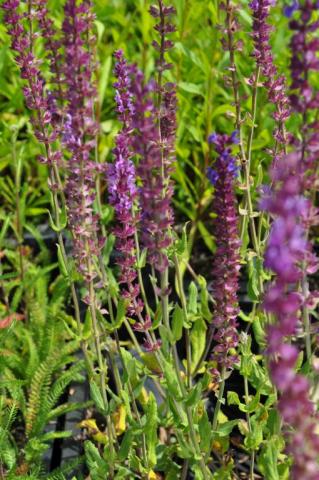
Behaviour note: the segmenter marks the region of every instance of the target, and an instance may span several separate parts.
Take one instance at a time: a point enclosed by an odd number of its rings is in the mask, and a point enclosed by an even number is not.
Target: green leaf
[[[212,431],[211,424],[208,417],[206,410],[205,409],[202,416],[200,419],[198,426],[199,427],[200,443],[201,451],[203,451],[208,454],[211,450],[212,435]]]
[[[105,408],[103,399],[99,388],[94,381],[91,381],[90,384],[90,391],[91,397],[95,404],[97,408],[100,412],[105,412]]]
[[[92,335],[92,320],[90,308],[87,308],[85,319],[82,329],[82,337],[84,340],[88,340]]]
[[[56,224],[53,219],[51,214],[50,210],[46,210],[49,216],[49,222],[51,229],[58,233],[59,233],[65,229],[67,225],[67,216],[66,211],[64,206],[63,208],[59,214],[59,225]],[[51,200],[52,202],[54,201],[52,200]]]
[[[123,438],[121,442],[121,445],[119,453],[119,460],[122,461],[126,460],[128,458],[129,454],[130,451],[133,446],[133,431],[129,428],[125,433]]]
[[[98,89],[99,101],[100,107],[101,105],[102,107],[105,96],[106,89],[107,87],[110,75],[112,63],[112,58],[113,57],[109,56],[104,60],[102,67],[100,71],[100,76]]]
[[[147,250],[148,249],[144,248],[138,260],[137,264],[137,268],[140,269],[144,268],[146,264],[147,254]]]
[[[172,332],[174,343],[182,338],[184,319],[184,315],[183,310],[177,303],[176,305],[173,312],[172,321]]]
[[[185,397],[184,404],[188,407],[197,406],[199,401],[201,397],[202,390],[202,386],[200,382],[198,382],[190,391],[186,398]]]
[[[259,346],[264,347],[265,347],[266,342],[265,337],[266,337],[265,326],[266,324],[265,319],[265,315],[261,313],[260,313],[256,315],[255,315],[253,319],[252,327],[253,327],[254,336]]]
[[[216,245],[212,235],[208,230],[202,221],[200,220],[197,225],[200,232],[201,236],[207,247],[212,253],[214,253],[216,249]]]
[[[221,105],[214,109],[212,113],[211,119],[212,119],[220,115],[230,114],[234,117],[235,113],[236,110],[234,105],[227,104],[225,105]]]
[[[257,263],[257,257],[253,256],[248,256],[247,262],[248,268],[248,292],[249,298],[253,301],[258,301],[260,294],[258,283],[259,277],[259,273]]]
[[[206,331],[207,329],[205,321],[201,318],[196,320],[191,331],[190,337],[192,348],[192,360],[191,365],[192,371],[197,365],[204,351],[206,344]]]
[[[259,448],[263,441],[263,425],[257,422],[252,423],[252,428],[251,430],[247,435],[244,441],[244,443],[247,449],[252,450],[256,450]]]
[[[187,82],[179,82],[178,87],[182,90],[189,93],[193,93],[192,94],[204,96],[203,86],[198,85],[193,83]]]
[[[167,360],[163,359],[162,360],[163,367],[164,373],[163,371],[164,375],[166,381],[168,390],[171,396],[176,399],[178,400],[182,400],[183,396],[182,396],[177,378],[177,375],[173,367]]]
[[[198,281],[200,285],[200,296],[201,312],[206,321],[210,321],[212,316],[209,307],[209,297],[207,288],[207,284],[205,278],[200,275],[198,277]]]
[[[4,220],[1,230],[0,235],[0,246],[1,248],[6,235],[8,229],[11,221],[11,217],[9,214]]]
[[[61,274],[66,278],[70,277],[69,276],[68,270],[62,253],[61,248],[59,244],[56,244],[57,250],[58,262]]]
[[[240,401],[239,397],[237,393],[233,391],[228,391],[227,394],[227,404],[230,405],[240,405],[241,402]]]
[[[113,325],[112,325],[114,329],[116,329],[120,328],[120,327],[124,321],[126,316],[127,305],[128,303],[126,299],[120,298],[120,299],[117,306],[117,312],[115,321]]]
[[[145,431],[147,446],[149,464],[150,468],[154,467],[157,463],[156,448],[158,442],[157,439],[157,403],[154,395],[151,391],[150,393],[148,402],[146,406],[146,422]]]
[[[176,251],[177,255],[183,259],[187,259],[188,261],[189,255],[189,246],[187,234],[187,227],[189,223],[187,221],[183,227],[182,236],[176,243]]]
[[[197,314],[198,308],[197,301],[198,303],[198,292],[196,284],[192,281],[189,286],[189,293],[188,306],[187,311],[188,309],[189,314]]]
[[[239,420],[231,420],[223,423],[220,423],[218,426],[218,430],[215,432],[213,432],[213,435],[217,434],[217,436],[221,437],[228,436],[232,431],[234,427],[238,424]]]
[[[268,480],[280,480],[283,478],[279,474],[278,469],[278,465],[279,461],[278,457],[280,453],[280,442],[278,437],[271,437],[265,444],[259,456],[258,461],[258,465],[264,477]]]

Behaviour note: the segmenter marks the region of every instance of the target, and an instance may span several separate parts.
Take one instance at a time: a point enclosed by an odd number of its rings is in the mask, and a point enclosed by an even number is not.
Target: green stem
[[[226,368],[223,366],[221,374],[221,380],[218,397],[217,400],[214,412],[213,422],[212,427],[213,431],[216,431],[218,423],[218,417],[220,410],[223,398],[225,386],[225,378]]]
[[[136,228],[134,235],[135,246],[136,252],[136,260],[138,265],[137,268],[138,280],[142,297],[147,314],[151,317],[151,311],[149,306],[147,297],[145,291],[144,283],[141,269],[139,265],[140,261],[140,249],[138,235],[137,229]],[[135,219],[135,215],[133,211],[132,216],[133,214],[133,219]]]
[[[184,290],[183,281],[178,258],[176,253],[174,253],[174,261],[175,267],[178,286],[180,299],[181,300],[182,308],[184,316],[184,320],[188,325],[188,315],[186,297]],[[186,375],[187,373],[187,380],[188,388],[191,388],[192,384],[191,360],[192,357],[190,339],[189,335],[189,331],[186,327],[185,332],[186,346],[187,370]]]
[[[250,229],[252,240],[253,246],[257,255],[260,256],[260,247],[258,242],[258,238],[255,224],[253,216],[253,207],[251,195],[250,177],[250,173],[252,154],[252,147],[255,129],[255,125],[257,113],[257,101],[258,85],[260,73],[260,67],[258,66],[256,71],[252,94],[252,113],[251,118],[252,122],[252,126],[250,130],[247,147],[246,160],[244,164],[245,190],[245,209],[248,215],[248,221]],[[243,238],[243,226],[245,229],[245,222],[242,222],[241,228],[240,237]]]
[[[96,306],[95,293],[94,289],[93,280],[90,280],[88,284],[89,292],[90,303],[89,307],[92,320],[95,347],[97,360],[99,368],[99,372],[100,390],[102,397],[105,411],[109,412],[109,405],[106,392],[106,373],[105,366],[102,355],[100,340],[100,335],[96,313]],[[113,441],[113,431],[111,418],[109,413],[106,415],[106,419],[109,442],[110,454],[110,479],[113,479],[115,471],[114,465],[115,453]],[[91,277],[92,269],[90,260],[88,260],[88,273]]]
[[[309,310],[306,305],[303,305],[302,310],[302,314],[304,326],[305,334],[305,342],[307,359],[309,362],[312,356],[311,338],[310,325],[310,317]],[[307,299],[309,295],[309,286],[307,276],[305,275],[302,279],[302,286],[301,284],[302,290],[303,298]]]
[[[254,480],[254,471],[255,455],[255,451],[251,449],[250,456],[250,480]],[[245,401],[247,407],[249,403],[249,389],[248,380],[246,376],[244,376],[244,381]],[[253,432],[252,431],[252,428],[251,423],[250,416],[249,412],[246,413],[246,417],[249,433]]]

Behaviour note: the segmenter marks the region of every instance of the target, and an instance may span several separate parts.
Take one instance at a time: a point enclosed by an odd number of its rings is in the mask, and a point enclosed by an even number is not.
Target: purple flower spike
[[[117,239],[116,248],[119,253],[118,264],[120,268],[120,275],[119,282],[126,286],[122,290],[122,296],[128,299],[130,314],[139,313],[144,308],[139,303],[139,287],[136,281],[136,253],[134,237],[136,233],[136,219],[133,214],[134,204],[137,195],[135,166],[132,161],[132,141],[133,115],[135,111],[132,94],[129,68],[121,50],[117,50],[114,55],[117,61],[113,70],[117,80],[114,85],[116,89],[115,99],[118,117],[122,124],[122,128],[116,138],[116,146],[113,151],[115,159],[114,163],[108,166],[107,177],[109,200],[115,211],[117,225],[114,230]]]
[[[170,21],[170,17],[177,12],[174,7],[166,6],[162,0],[158,0],[158,6],[150,7],[150,14],[159,21],[154,27],[160,38],[160,42],[154,41],[153,45],[160,55],[157,62],[158,80],[154,87],[157,95],[157,100],[155,112],[156,125],[158,133],[153,136],[153,151],[157,149],[154,159],[154,169],[152,173],[148,169],[148,175],[141,189],[143,201],[151,201],[152,207],[152,212],[148,209],[144,218],[144,237],[147,241],[146,245],[149,250],[149,261],[159,272],[163,272],[168,266],[167,248],[172,244],[172,236],[170,232],[174,219],[171,201],[173,194],[173,184],[171,176],[175,157],[176,111],[176,85],[169,82],[163,84],[163,73],[173,66],[166,61],[166,54],[173,46],[173,42],[167,39],[167,36],[176,30],[174,25]],[[150,175],[162,178],[150,180]]]
[[[131,68],[131,89],[135,99],[135,111],[132,125],[135,131],[132,144],[133,150],[138,159],[137,174],[141,181],[141,186],[138,191],[140,210],[140,235],[142,247],[147,248],[148,262],[158,270],[164,268],[167,264],[167,257],[163,251],[170,243],[167,232],[171,225],[173,215],[170,205],[171,186],[164,196],[165,187],[164,180],[161,174],[162,160],[159,145],[159,131],[157,123],[157,108],[154,103],[153,96],[156,89],[156,82],[145,83],[144,76],[135,66]]]
[[[2,4],[5,14],[5,23],[7,24],[8,32],[11,37],[11,45],[16,54],[16,62],[20,69],[22,79],[26,81],[26,85],[23,89],[26,105],[34,113],[31,119],[35,135],[39,142],[45,145],[47,150],[47,155],[40,158],[42,163],[55,164],[63,156],[58,152],[54,152],[53,145],[57,138],[58,134],[55,123],[53,116],[52,102],[50,97],[45,88],[45,82],[40,70],[40,62],[35,56],[33,52],[33,43],[35,36],[30,36],[28,23],[35,22],[39,20],[38,16],[39,12],[33,9],[26,15],[21,14],[18,9],[20,2],[16,0],[8,0]]]
[[[319,476],[319,437],[315,430],[317,422],[314,406],[310,399],[310,385],[304,376],[295,372],[296,364],[299,352],[296,346],[288,343],[286,338],[295,335],[299,320],[300,308],[309,300],[298,293],[298,284],[306,273],[309,264],[313,263],[313,254],[307,236],[307,227],[311,218],[310,203],[302,194],[304,187],[304,165],[302,161],[302,152],[297,152],[282,159],[282,165],[276,165],[272,172],[272,179],[277,188],[271,193],[267,192],[264,207],[274,218],[265,256],[265,265],[276,274],[275,280],[266,293],[264,301],[264,309],[274,315],[277,321],[268,328],[268,347],[267,352],[270,358],[270,369],[272,381],[280,393],[278,408],[284,422],[288,428],[287,437],[287,449],[293,460],[292,480],[317,480]]]
[[[313,72],[319,72],[319,60],[318,56],[319,46],[319,39],[313,33],[317,31],[319,26],[318,20],[311,15],[318,9],[318,1],[306,0],[299,5],[298,12],[298,20],[290,20],[290,29],[294,31],[290,44],[292,54],[290,67],[291,69],[292,83],[291,87],[294,91],[290,98],[293,109],[298,112],[304,114],[309,110],[319,108],[319,94],[313,88],[310,81]]]
[[[93,206],[95,198],[95,180],[98,166],[91,157],[96,145],[96,136],[98,128],[94,118],[94,106],[96,99],[96,93],[93,80],[93,59],[88,40],[91,35],[92,25],[94,18],[89,0],[78,3],[74,0],[67,0],[64,8],[65,16],[62,27],[63,33],[63,44],[65,52],[65,62],[63,66],[64,82],[66,86],[65,96],[66,104],[66,113],[63,128],[63,142],[65,146],[71,153],[68,165],[68,176],[66,186],[69,225],[73,235],[73,250],[78,268],[88,282],[98,275],[92,268],[93,263],[92,257],[99,254],[101,246],[96,240],[98,228],[98,217],[94,212]]]
[[[231,147],[237,138],[235,133],[230,136],[226,135],[214,134],[209,137],[211,142],[215,145],[215,150],[218,155],[213,167],[209,169],[208,176],[214,185],[215,189],[213,205],[213,210],[216,215],[214,223],[214,232],[217,246],[214,261],[214,296],[216,303],[213,321],[216,331],[214,338],[216,343],[212,353],[212,359],[216,361],[219,371],[224,368],[231,369],[237,360],[236,355],[231,354],[230,350],[235,349],[238,344],[237,319],[238,311],[238,303],[237,296],[240,261],[239,253],[240,241],[238,235],[238,223],[237,206],[234,186],[237,169],[234,158],[231,152]]]
[[[284,125],[290,114],[290,108],[289,99],[286,93],[286,81],[284,76],[278,74],[273,58],[270,41],[270,34],[272,30],[272,26],[268,22],[270,10],[275,3],[269,0],[255,0],[249,4],[253,14],[253,31],[252,35],[254,44],[254,50],[253,54],[260,69],[262,74],[265,78],[264,85],[267,91],[269,101],[277,108],[273,115],[277,125],[275,129],[274,136],[278,143],[284,146],[288,143],[288,138],[284,130]]]

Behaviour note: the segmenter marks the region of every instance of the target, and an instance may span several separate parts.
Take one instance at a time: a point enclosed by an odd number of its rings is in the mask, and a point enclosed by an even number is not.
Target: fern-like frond
[[[79,361],[67,370],[60,375],[53,385],[48,396],[45,400],[43,406],[43,412],[49,413],[56,405],[59,399],[69,384],[73,381],[79,382],[83,382],[86,378],[79,372],[83,372],[84,368],[84,361]]]
[[[67,477],[65,476],[74,472],[73,471],[77,469],[79,466],[83,464],[85,459],[83,455],[74,459],[67,461],[64,465],[43,477],[43,480],[63,480]],[[81,480],[78,478],[77,476],[77,480]]]
[[[47,360],[39,365],[34,375],[31,383],[26,414],[25,420],[26,424],[26,434],[29,436],[33,435],[41,430],[40,425],[41,427],[46,420],[39,416],[41,403],[48,394],[49,391],[52,374],[55,368],[55,363],[52,358],[48,358]]]
[[[89,400],[90,401],[82,402],[74,402],[62,404],[51,410],[47,417],[49,421],[54,420],[53,419],[71,412],[84,410],[85,409],[93,405],[94,403],[93,401]]]

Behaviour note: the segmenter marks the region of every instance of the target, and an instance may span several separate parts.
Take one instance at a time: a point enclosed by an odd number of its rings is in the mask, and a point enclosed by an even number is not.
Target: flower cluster
[[[214,232],[216,240],[216,250],[214,260],[214,298],[216,302],[213,323],[216,330],[214,337],[216,344],[213,349],[212,358],[217,364],[218,369],[213,372],[218,376],[222,368],[231,369],[238,357],[231,351],[238,346],[237,317],[239,311],[237,295],[240,264],[239,248],[240,242],[238,235],[238,219],[236,198],[234,190],[235,179],[237,175],[237,166],[231,150],[234,143],[238,143],[236,131],[231,136],[218,134],[212,134],[209,138],[209,142],[213,144],[217,155],[213,168],[209,168],[207,174],[215,189],[213,206],[213,210],[216,215],[214,222]]]
[[[84,1],[77,5],[76,0],[67,0],[64,10],[65,16],[62,28],[64,35],[63,40],[65,60],[63,67],[64,81],[66,87],[65,94],[66,105],[65,109],[66,113],[63,128],[63,143],[71,153],[68,165],[68,176],[66,186],[67,203],[69,224],[73,235],[74,253],[77,262],[78,268],[88,281],[92,280],[96,275],[92,268],[92,255],[98,255],[103,239],[98,243],[96,236],[98,229],[98,217],[94,212],[93,205],[95,198],[95,179],[98,166],[91,158],[91,152],[95,149],[96,143],[97,126],[94,120],[94,106],[96,93],[92,79],[93,71],[93,60],[88,39],[90,35],[93,19],[90,2]]]
[[[319,93],[314,91],[310,83],[311,71],[319,71],[319,60],[318,56],[319,46],[319,39],[310,35],[319,28],[319,20],[312,20],[312,14],[318,10],[318,0],[306,0],[299,5],[298,11],[299,15],[299,20],[291,20],[289,25],[290,29],[294,31],[290,44],[290,48],[292,53],[291,63],[292,89],[294,91],[290,98],[292,106],[296,112],[305,113],[307,110],[319,108]]]
[[[19,0],[7,0],[1,5],[5,12],[5,19],[12,42],[12,48],[16,53],[16,61],[20,69],[22,79],[26,81],[26,85],[23,90],[28,108],[34,112],[32,119],[35,135],[39,142],[45,145],[46,155],[39,159],[44,163],[51,164],[60,162],[62,155],[60,151],[54,151],[53,145],[56,140],[58,135],[56,130],[51,128],[52,120],[52,112],[50,98],[45,89],[45,82],[40,70],[40,63],[36,58],[33,52],[33,43],[35,36],[27,23],[31,24],[36,18],[35,13],[32,9],[28,14],[23,15],[19,13],[18,8],[20,3]]]
[[[96,91],[92,85],[92,57],[87,41],[91,29],[93,18],[90,2],[84,1],[77,6],[75,0],[67,0],[65,7],[65,16],[62,29],[64,34],[63,41],[54,39],[55,32],[52,23],[48,18],[48,11],[46,7],[46,0],[41,0],[34,5],[30,3],[31,7],[28,14],[19,14],[17,10],[20,1],[9,0],[2,5],[6,13],[5,20],[9,27],[8,31],[12,37],[12,47],[17,53],[16,60],[21,70],[21,75],[27,82],[24,92],[27,106],[34,111],[32,121],[36,137],[45,147],[45,155],[40,157],[40,161],[52,167],[61,165],[63,156],[61,149],[57,147],[59,139],[71,154],[67,166],[67,181],[65,189],[69,223],[74,243],[74,254],[78,268],[85,276],[88,281],[96,275],[88,265],[88,258],[98,252],[102,242],[98,243],[96,237],[98,219],[93,210],[96,165],[90,158],[90,152],[95,146],[94,138],[98,129],[94,121],[94,104]],[[33,42],[36,36],[31,26],[35,21],[43,31],[49,57],[51,70],[53,74],[52,82],[56,84],[56,92],[50,92],[46,87],[45,82],[40,70],[40,64],[33,52]],[[61,187],[54,167],[51,171],[50,185],[53,190]],[[64,62],[62,62],[62,54],[57,51],[64,46]],[[28,27],[24,22],[29,22]]]
[[[165,189],[161,172],[162,163],[161,154],[159,147],[159,130],[157,124],[157,110],[152,97],[154,93],[155,86],[154,82],[145,83],[144,75],[135,68],[132,74],[131,90],[134,95],[135,101],[135,112],[133,118],[133,127],[135,131],[135,135],[133,136],[132,147],[139,160],[137,170],[137,174],[142,183],[139,189],[139,203],[141,215],[140,224],[141,243],[144,248],[147,248],[149,263],[160,268],[165,264],[161,255],[158,253],[168,245],[167,237],[163,243],[163,232],[166,232],[170,225],[170,215],[166,215],[170,210],[170,198],[166,195],[162,195]]]
[[[165,60],[165,54],[173,45],[172,41],[167,39],[167,35],[175,31],[175,26],[170,23],[169,18],[175,11],[174,7],[164,5],[162,0],[158,0],[158,7],[154,6],[149,7],[151,15],[160,21],[154,27],[160,36],[160,42],[153,41],[153,45],[159,53],[159,58],[157,62],[158,78],[155,88],[158,98],[155,114],[158,133],[155,137],[153,152],[157,149],[153,168],[156,176],[160,174],[162,179],[149,182],[150,176],[144,178],[144,184],[145,194],[152,197],[152,206],[148,213],[149,216],[144,233],[148,235],[147,245],[150,250],[150,261],[158,271],[163,271],[168,265],[166,250],[172,242],[170,232],[173,221],[173,211],[171,205],[171,200],[173,193],[173,187],[171,178],[172,164],[175,158],[176,103],[176,89],[174,84],[170,83],[163,84],[163,71],[170,69],[172,65]]]
[[[62,85],[63,81],[62,74],[62,70],[63,56],[61,52],[62,43],[58,36],[53,22],[51,18],[49,18],[49,12],[47,6],[49,0],[37,0],[35,7],[35,11],[41,32],[41,35],[44,40],[47,56],[49,60],[49,64],[52,75],[49,82],[54,85],[54,91],[51,95],[51,103],[55,103],[55,105],[62,102],[63,98]],[[56,115],[55,118],[57,126],[58,126],[59,115]]]
[[[274,118],[277,122],[277,126],[275,130],[274,135],[277,141],[284,146],[288,140],[284,130],[285,121],[290,117],[290,110],[289,99],[286,93],[286,81],[284,76],[278,74],[277,68],[275,66],[270,43],[270,34],[272,29],[271,25],[267,22],[271,6],[275,4],[274,0],[251,0],[250,5],[253,15],[253,26],[254,56],[262,74],[267,79],[264,83],[270,102],[276,106],[276,110],[274,114]]]
[[[266,293],[264,303],[266,311],[274,315],[277,321],[268,328],[268,354],[270,358],[270,369],[272,381],[280,393],[280,397],[278,407],[284,422],[291,429],[288,434],[288,451],[294,460],[292,479],[316,480],[319,475],[319,466],[317,462],[319,451],[319,437],[315,431],[316,425],[314,406],[310,400],[310,386],[308,380],[302,375],[294,372],[299,352],[296,346],[287,343],[286,338],[294,335],[299,322],[300,307],[309,299],[303,297],[298,291],[298,284],[307,273],[313,273],[318,267],[318,263],[312,252],[310,243],[307,238],[307,227],[311,221],[312,210],[310,201],[303,196],[303,165],[301,161],[302,152],[297,152],[288,155],[279,167],[273,168],[272,179],[278,187],[263,200],[263,208],[273,215],[274,219],[265,256],[265,265],[276,274],[275,280]]]
[[[138,298],[139,294],[139,287],[136,281],[136,248],[135,244],[136,226],[137,217],[134,214],[134,202],[137,196],[136,177],[135,167],[132,161],[132,122],[134,111],[133,98],[130,88],[130,83],[129,68],[123,56],[122,50],[115,52],[116,64],[114,73],[117,78],[117,82],[113,85],[116,89],[116,101],[118,117],[122,124],[122,128],[116,138],[116,146],[113,151],[115,158],[114,163],[108,166],[107,176],[109,200],[115,211],[117,224],[114,230],[117,239],[116,248],[120,254],[117,261],[120,268],[120,274],[119,283],[126,285],[126,289],[122,291],[123,296],[129,300],[129,309],[131,313],[140,313],[143,309],[143,302]]]

